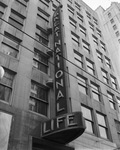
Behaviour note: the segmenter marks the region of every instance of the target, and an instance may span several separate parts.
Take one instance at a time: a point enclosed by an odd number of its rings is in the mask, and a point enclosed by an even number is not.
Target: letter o
[[[63,72],[64,71],[61,70],[57,71],[55,76],[56,78],[60,78],[63,74]]]

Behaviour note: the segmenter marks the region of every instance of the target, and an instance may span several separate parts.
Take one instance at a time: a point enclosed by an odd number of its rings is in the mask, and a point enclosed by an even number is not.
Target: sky
[[[99,6],[101,5],[104,9],[108,8],[110,6],[111,2],[119,2],[120,4],[120,0],[83,0],[84,2],[94,10]]]

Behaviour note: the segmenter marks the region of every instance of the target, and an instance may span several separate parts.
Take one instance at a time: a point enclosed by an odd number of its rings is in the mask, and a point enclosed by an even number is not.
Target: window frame
[[[91,61],[87,59],[86,60],[87,71],[92,75],[96,75],[95,74],[94,62]],[[92,70],[92,74],[91,72]],[[92,67],[91,68],[91,66],[92,66]]]
[[[95,83],[91,81],[90,83],[91,83],[91,91],[92,91],[92,96],[93,96],[93,99],[99,102],[101,101],[100,86]],[[97,100],[95,95],[97,95],[98,99]],[[96,94],[94,95],[94,94]],[[95,96],[95,97],[94,96]]]
[[[116,110],[116,106],[115,101],[114,94],[108,91],[107,92],[107,97],[109,101],[110,107],[111,109]]]
[[[74,54],[75,64],[80,67],[83,68],[83,55],[78,52],[79,51],[74,50]]]
[[[29,110],[39,114],[43,114],[41,115],[47,116],[48,110],[48,103],[49,105],[48,100],[48,92],[47,88],[44,88],[46,87],[40,84],[35,82],[36,81],[31,81],[31,88],[30,93],[29,106]],[[45,96],[45,99],[43,99],[39,97],[35,96],[35,95],[37,91],[35,91],[36,89],[32,89],[32,85],[33,86],[32,84],[37,85],[36,86],[38,90],[39,87],[39,91],[41,89],[45,92],[43,93],[47,93],[43,96]],[[45,108],[44,110],[43,107],[41,107],[40,103],[43,104],[44,104]],[[42,109],[43,112],[40,111],[42,110],[39,110],[39,108],[43,108]],[[32,94],[33,92],[33,96]]]
[[[88,82],[87,78],[86,78],[81,75],[77,73],[77,79],[79,92],[84,93],[82,94],[88,95],[88,86],[87,82]]]
[[[47,74],[48,72],[48,56],[42,52],[35,48],[34,51],[33,63],[33,67],[34,67],[43,72]],[[38,63],[39,66],[37,66],[39,67],[35,66],[34,61]],[[38,58],[36,57],[35,56],[35,52],[37,54]],[[47,60],[45,61],[47,62],[44,61],[43,63],[43,59]],[[41,69],[41,66],[43,68],[44,66],[44,69]]]
[[[108,139],[109,138],[108,135],[108,130],[106,118],[106,115],[99,113],[101,112],[96,112],[97,121],[98,123],[99,133],[101,138]],[[106,134],[106,137],[102,136],[103,134],[101,132],[100,128],[104,129]],[[100,116],[103,117],[103,121],[99,120],[100,118],[98,117]],[[103,122],[103,123],[102,124],[102,122]],[[99,115],[99,116],[98,116],[98,115]]]
[[[82,44],[83,50],[84,50],[88,53],[90,54],[90,44],[83,39],[82,40]]]
[[[95,134],[94,123],[94,118],[92,109],[83,105],[81,105],[81,109],[84,119],[85,119],[86,128],[85,132],[87,132],[91,134]],[[85,109],[89,111],[90,112],[88,117],[88,115],[87,114],[88,118],[85,116],[85,112],[88,112],[86,111],[82,110]],[[87,123],[86,122],[89,122],[91,124],[91,128],[89,132],[87,129],[88,129],[87,125],[89,124]],[[89,118],[89,116],[90,116],[90,117]],[[92,132],[91,133],[91,131],[92,131]]]

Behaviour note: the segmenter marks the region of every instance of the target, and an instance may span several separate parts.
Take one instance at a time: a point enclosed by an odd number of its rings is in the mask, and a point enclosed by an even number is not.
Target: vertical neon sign
[[[65,79],[64,68],[63,51],[62,38],[61,21],[61,13],[60,9],[62,6],[61,4],[56,10],[53,16],[53,20],[54,36],[54,55],[55,71],[55,92],[56,108],[56,116],[57,116],[67,113],[67,101],[66,96]]]

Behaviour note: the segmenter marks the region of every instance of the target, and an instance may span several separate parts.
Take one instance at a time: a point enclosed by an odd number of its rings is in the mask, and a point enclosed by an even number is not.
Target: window
[[[97,26],[98,24],[98,23],[97,19],[93,17],[93,21]]]
[[[110,75],[111,82],[114,89],[117,89],[117,85],[116,78],[114,76]]]
[[[96,36],[92,35],[94,43],[96,44],[94,45],[98,45],[98,38]]]
[[[82,68],[83,68],[83,56],[78,52],[74,50],[74,57],[76,65]]]
[[[85,36],[86,36],[86,30],[83,26],[79,25],[80,32]]]
[[[81,24],[83,23],[83,16],[79,13],[77,11],[77,17]]]
[[[17,28],[21,30],[23,28],[24,18],[25,20],[24,16],[23,16],[17,12],[13,10],[11,10],[11,13],[9,19],[9,23]]]
[[[88,94],[87,81],[87,79],[82,76],[78,74],[77,73],[77,78],[79,91],[86,95]]]
[[[90,53],[90,44],[86,42],[86,41],[82,39],[82,41],[83,49],[88,53]]]
[[[106,51],[105,45],[101,40],[100,43],[102,50]]]
[[[115,31],[116,37],[119,37],[120,34],[118,30],[116,33]]]
[[[94,125],[92,113],[92,110],[86,107],[82,106],[81,107],[81,111],[82,109],[83,116],[85,120],[86,127],[86,131],[90,133],[94,133]]]
[[[47,10],[49,6],[49,0],[39,0],[40,1],[40,6],[41,6],[41,8],[43,8],[44,10]],[[54,4],[53,4],[54,5]],[[53,7],[54,7],[54,6]]]
[[[42,21],[46,23],[50,22],[49,21],[49,17],[50,15],[45,11],[39,7],[38,6],[38,11],[37,18]]]
[[[48,46],[48,41],[49,43],[48,39],[48,35],[47,31],[40,27],[41,26],[36,25],[36,40],[40,41],[42,43],[47,46]]]
[[[97,49],[96,51],[98,59],[102,64],[103,62],[103,58],[102,53],[100,53]]]
[[[48,100],[48,93],[46,89],[40,85],[34,82],[32,82],[31,85],[31,93],[29,103],[29,110],[36,112],[40,114],[44,114],[43,115],[47,116],[47,112]]]
[[[94,32],[94,25],[90,22],[89,21],[89,26],[92,32]]]
[[[100,89],[99,85],[95,84],[96,83],[91,82],[91,86],[93,98],[94,99],[98,101],[100,101],[100,92],[99,87]]]
[[[108,80],[108,74],[105,70],[101,69],[102,74],[104,82],[107,84],[109,83]]]
[[[2,79],[1,78],[0,87],[0,100],[7,102],[9,102],[12,90],[12,86],[14,77],[15,75],[12,71],[5,69],[5,73]]]
[[[2,17],[3,16],[6,5],[0,4],[0,17],[1,19]],[[0,19],[0,27],[2,23],[2,20]]]
[[[90,13],[86,11],[86,14],[89,19],[91,19],[91,14]]]
[[[17,58],[17,55],[19,51],[18,52],[19,48],[19,42],[18,44],[16,40],[16,42],[12,40],[7,39],[9,38],[4,38],[1,45],[0,51],[3,52],[3,53],[11,56]]]
[[[71,31],[72,40],[73,44],[77,46],[79,46],[79,37],[72,32]]]
[[[114,96],[112,93],[108,92],[107,91],[107,95],[110,105],[110,107],[113,109],[115,109],[115,105]]]
[[[69,22],[72,28],[76,29],[76,21],[74,20],[70,17],[69,18]]]
[[[111,13],[109,11],[108,15],[109,19],[111,17]]]
[[[114,22],[114,20],[112,19],[110,21],[112,25]]]
[[[115,25],[113,25],[113,29],[116,30],[117,28],[117,26]]]
[[[68,6],[68,10],[73,16],[74,14],[74,10],[70,5],[66,5]]]
[[[99,126],[100,137],[107,139],[108,137],[108,132],[107,129],[108,131],[106,124],[105,116],[99,113],[97,113],[98,126]]]
[[[94,63],[88,60],[86,60],[87,65],[87,69],[90,74],[95,75],[94,64]]]
[[[11,127],[13,119],[12,121],[12,115],[10,114],[8,114],[4,112],[0,111],[0,134],[1,132],[0,137],[0,142],[1,140],[0,144],[1,150],[7,150],[9,146],[9,140],[11,132]]]
[[[24,6],[28,6],[27,5],[28,0],[16,0],[20,2],[18,3],[20,3]]]
[[[33,65],[34,67],[40,70],[45,73],[47,73],[48,67],[48,59],[45,54],[36,49],[35,48],[34,52]]]
[[[116,97],[118,106],[119,111],[120,113],[120,97]]]
[[[105,57],[106,66],[109,68],[111,68],[111,63],[109,58]]]
[[[120,39],[118,39],[119,44],[120,43]]]
[[[115,124],[118,136],[119,142],[120,140],[120,122],[117,120],[115,120]]]
[[[72,0],[68,0],[71,4],[72,4]]]
[[[96,31],[99,36],[100,38],[101,36],[101,31],[97,28],[96,27]]]
[[[80,10],[80,6],[76,1],[75,3],[75,7],[76,7],[79,12]]]

